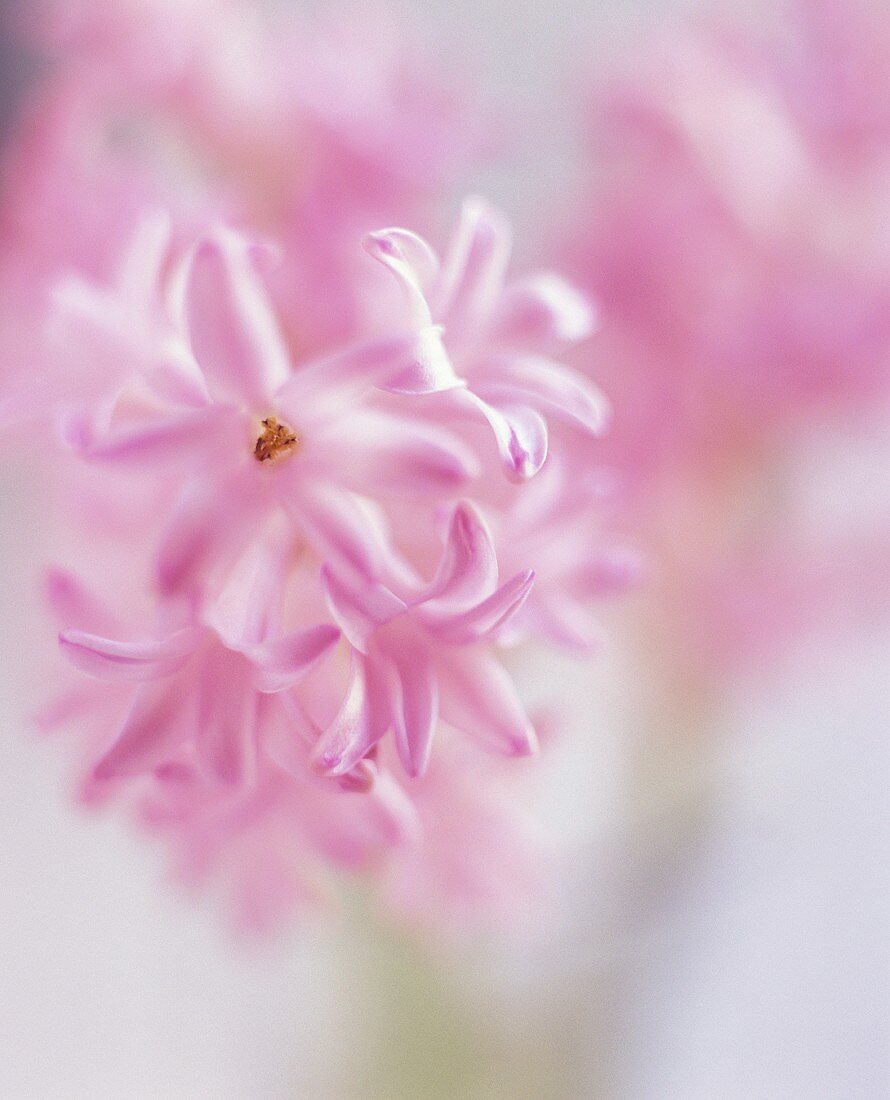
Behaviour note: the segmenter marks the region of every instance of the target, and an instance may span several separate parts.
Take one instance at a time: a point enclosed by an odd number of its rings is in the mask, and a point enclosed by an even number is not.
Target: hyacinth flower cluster
[[[286,339],[265,276],[278,260],[266,245],[216,223],[189,238],[160,210],[148,210],[110,283],[69,271],[54,287],[40,391],[70,479],[53,474],[88,531],[74,528],[90,559],[85,569],[53,568],[47,581],[63,654],[79,673],[42,715],[46,728],[78,722],[88,745],[84,797],[133,801],[146,826],[171,838],[188,877],[224,867],[238,893],[243,918],[262,924],[311,893],[324,866],[377,867],[383,888],[407,910],[435,907],[437,895],[470,908],[485,899],[502,905],[535,878],[508,814],[496,810],[503,766],[497,760],[534,754],[537,733],[503,660],[504,648],[532,638],[587,649],[596,641],[590,600],[625,583],[630,566],[600,538],[602,487],[593,458],[608,415],[601,393],[553,356],[590,334],[594,316],[577,293],[553,273],[509,281],[510,232],[505,217],[481,200],[467,200],[444,258],[405,228],[373,232],[364,239],[365,262],[397,290],[371,330],[324,355],[301,358]]]
[[[889,133],[885,107],[890,27],[885,6],[868,0],[787,0],[764,21],[739,13],[680,21],[640,46],[636,62],[597,84],[586,120],[595,139],[596,180],[573,218],[565,254],[567,270],[601,303],[605,323],[592,361],[621,414],[604,447],[609,461],[620,471],[634,503],[632,523],[659,547],[671,628],[686,621],[689,644],[703,661],[762,651],[787,638],[801,598],[831,606],[830,591],[846,590],[850,552],[861,559],[861,578],[873,578],[874,543],[886,532],[864,531],[858,555],[850,539],[835,549],[838,570],[833,582],[826,573],[827,548],[819,537],[800,533],[790,551],[792,500],[763,501],[764,479],[782,467],[809,426],[850,429],[886,409],[890,382],[890,254],[886,235]],[[790,574],[761,582],[784,562]]]
[[[89,805],[123,805],[171,849],[180,882],[222,884],[241,926],[265,929],[328,889],[333,870],[362,872],[385,904],[416,919],[515,917],[518,900],[543,889],[540,839],[532,825],[529,756],[551,723],[528,713],[508,671],[510,649],[525,641],[589,653],[599,641],[591,604],[628,582],[635,562],[606,536],[610,500],[597,460],[607,407],[598,390],[560,362],[565,349],[588,338],[597,321],[586,300],[552,272],[509,279],[510,229],[503,215],[478,199],[466,202],[443,258],[402,223],[429,233],[439,200],[485,137],[459,80],[451,88],[397,20],[352,11],[322,24],[244,0],[46,0],[29,8],[26,32],[40,60],[5,149],[0,224],[0,339],[3,351],[1,423],[29,453],[28,476],[44,507],[45,591],[61,643],[55,682],[38,721],[46,733],[78,737],[80,798]]]

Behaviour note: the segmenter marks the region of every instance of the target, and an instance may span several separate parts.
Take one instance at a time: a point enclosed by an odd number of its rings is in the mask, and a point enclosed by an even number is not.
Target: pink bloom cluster
[[[801,613],[816,592],[847,591],[852,546],[819,547],[789,531],[791,510],[777,475],[803,429],[831,420],[849,429],[887,405],[890,388],[890,207],[890,130],[887,110],[890,28],[886,5],[874,0],[789,0],[762,13],[727,13],[677,22],[640,46],[631,64],[597,84],[586,119],[594,141],[595,163],[565,249],[568,269],[601,304],[604,321],[593,362],[620,414],[604,451],[624,478],[634,504],[633,522],[656,551],[666,620],[704,667],[725,673],[727,657],[763,652],[768,634],[780,645],[817,612]],[[862,540],[861,583],[874,582],[872,534]],[[825,568],[832,556],[837,563],[833,584]],[[818,603],[827,617],[836,603]]]
[[[602,360],[611,397],[625,412],[611,441],[625,467],[649,475],[676,462],[715,466],[727,455],[785,431],[804,416],[830,409],[860,407],[887,394],[890,372],[886,350],[890,332],[890,253],[887,230],[890,136],[885,109],[890,30],[885,5],[870,0],[787,0],[762,21],[740,15],[682,24],[642,48],[634,64],[596,89],[591,112],[600,180],[587,195],[582,230],[573,224],[569,266],[599,298],[606,321]]]
[[[402,912],[435,914],[446,901],[468,913],[483,901],[504,909],[536,876],[500,758],[533,754],[537,734],[500,654],[525,638],[587,651],[597,640],[590,601],[626,583],[634,564],[602,536],[604,490],[596,442],[608,419],[601,393],[558,357],[591,333],[595,319],[584,299],[553,272],[508,279],[511,233],[505,217],[480,199],[467,200],[443,257],[409,229],[370,229],[378,216],[419,214],[429,206],[425,194],[478,139],[459,128],[456,102],[393,50],[394,36],[378,29],[270,29],[243,3],[85,0],[49,6],[40,35],[62,51],[27,108],[12,150],[2,213],[3,308],[17,314],[31,350],[6,379],[7,413],[42,439],[35,467],[57,496],[61,567],[47,575],[63,653],[78,671],[41,716],[45,728],[80,725],[87,758],[82,794],[88,801],[128,800],[147,828],[170,839],[184,878],[227,877],[246,925],[265,926],[316,892],[328,866],[374,870],[382,890]]]

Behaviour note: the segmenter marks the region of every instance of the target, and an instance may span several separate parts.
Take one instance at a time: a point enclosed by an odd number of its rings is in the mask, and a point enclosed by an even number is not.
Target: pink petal
[[[408,309],[407,324],[412,328],[431,324],[431,316],[426,297],[426,291],[438,272],[439,265],[438,258],[430,246],[419,236],[407,230],[393,228],[370,233],[363,239],[363,246],[366,252],[390,270],[398,281],[404,292]]]
[[[253,681],[258,690],[265,693],[276,693],[293,686],[301,680],[310,670],[339,640],[340,632],[335,626],[324,624],[284,636],[244,650],[245,654],[255,667]]]
[[[608,426],[611,411],[607,398],[581,374],[550,360],[530,357],[506,357],[490,366],[491,383],[474,387],[481,398],[498,407],[530,405],[552,413],[594,435],[601,435]]]
[[[418,395],[443,392],[464,386],[465,382],[456,373],[442,339],[442,329],[438,326],[431,326],[419,331],[416,335],[413,353],[401,367],[379,383],[380,388],[395,394]]]
[[[328,728],[322,733],[311,756],[311,765],[317,773],[328,776],[340,776],[349,773],[380,739],[387,729],[390,711],[388,693],[373,669],[363,657],[353,654],[347,691],[341,708]]]
[[[389,546],[381,517],[370,504],[355,495],[331,485],[305,485],[295,482],[290,486],[295,492],[283,495],[282,502],[294,519],[319,557],[344,565],[369,579],[384,575],[390,559],[393,555]]]
[[[145,372],[146,382],[153,394],[162,401],[181,406],[201,407],[211,403],[206,380],[188,347],[178,339],[169,339],[162,344],[157,358],[148,363]]]
[[[208,657],[199,682],[198,709],[195,731],[195,740],[198,759],[208,777],[228,786],[241,786],[250,780],[255,762],[258,696],[251,690],[247,665],[243,658],[220,648]]]
[[[192,349],[205,376],[225,394],[238,397],[259,411],[290,375],[289,357],[266,290],[255,268],[249,244],[233,233],[221,230],[199,244],[192,255],[186,278],[184,309]]]
[[[119,268],[115,282],[123,299],[148,309],[155,304],[159,294],[164,263],[170,247],[172,236],[172,224],[169,212],[162,208],[154,208],[146,211],[139,219]]]
[[[200,631],[188,627],[165,639],[135,642],[123,642],[100,637],[76,630],[65,631],[58,637],[64,654],[76,667],[90,675],[101,679],[131,681],[153,680],[170,675],[184,664],[192,654],[200,638]]]
[[[255,528],[248,546],[230,566],[223,582],[215,585],[213,595],[206,600],[202,620],[214,630],[227,648],[243,651],[265,640],[272,622],[281,606],[294,544],[291,533],[277,523],[277,516],[264,527]]]
[[[595,310],[583,294],[555,273],[543,272],[509,284],[498,305],[493,337],[497,342],[546,351],[558,346],[581,341],[589,337],[596,329],[597,319]]]
[[[409,777],[416,778],[426,771],[439,712],[438,685],[432,657],[426,647],[417,643],[416,638],[409,636],[403,639],[387,641],[387,655],[391,663],[392,721],[396,747],[404,770]]]
[[[428,605],[423,605],[417,609],[416,613],[441,641],[453,644],[466,644],[494,634],[511,619],[526,601],[533,585],[535,574],[529,570],[518,574],[504,584],[485,600],[460,614],[455,615],[436,610]]]
[[[540,414],[523,403],[489,403],[471,391],[457,392],[452,399],[460,402],[467,408],[481,412],[493,430],[506,476],[512,481],[521,482],[529,479],[538,472],[546,459],[548,451],[548,437],[546,425]]]
[[[424,602],[434,614],[437,605],[443,605],[442,610],[460,611],[490,594],[498,581],[498,566],[493,540],[481,514],[474,505],[465,501],[459,503],[454,510],[436,576],[424,598]]]
[[[156,575],[162,594],[169,595],[185,590],[206,578],[215,567],[228,561],[237,554],[260,523],[261,514],[268,506],[267,501],[256,492],[256,479],[231,474],[218,478],[203,478],[189,485],[176,504],[162,537],[156,560]]]
[[[158,684],[146,684],[138,688],[128,715],[115,741],[98,762],[93,772],[95,779],[104,780],[123,776],[148,773],[167,760],[191,734],[194,727],[194,695],[187,684],[174,678]]]
[[[119,433],[109,438],[96,437],[88,423],[82,422],[76,434],[69,430],[66,440],[84,459],[129,464],[141,468],[145,463],[190,462],[196,471],[213,468],[218,464],[227,464],[237,459],[247,448],[242,417],[235,408],[217,405],[186,412],[169,418],[155,420],[144,427]]]
[[[295,692],[283,691],[273,696],[265,696],[259,700],[260,714],[259,727],[263,753],[284,771],[305,782],[309,763],[309,750],[315,743],[319,734],[318,728],[306,711]]]
[[[463,205],[457,230],[443,268],[440,288],[435,307],[435,318],[445,323],[448,339],[459,344],[470,342],[485,328],[501,292],[512,246],[512,235],[509,223],[502,213],[480,198],[467,199]]]
[[[439,326],[428,326],[408,334],[383,338],[360,344],[326,358],[302,365],[276,393],[274,403],[296,427],[329,423],[363,393],[376,387],[398,393],[419,395],[457,388],[464,384],[456,375],[441,339]]]
[[[481,471],[475,453],[459,437],[439,426],[378,411],[364,410],[333,423],[318,442],[329,452],[338,456],[334,459],[339,483],[370,494],[389,493],[423,499],[444,495],[454,495]]]
[[[331,613],[335,621],[352,646],[363,653],[367,652],[369,641],[376,630],[407,610],[407,605],[382,584],[357,581],[352,585],[344,583],[326,563],[321,569],[321,583]]]
[[[560,597],[550,592],[546,599],[541,599],[528,607],[530,622],[537,635],[580,656],[589,656],[602,648],[603,642],[602,630],[585,608],[579,606],[576,601]]]
[[[499,663],[482,649],[475,647],[471,649],[450,649],[439,653],[440,714],[443,721],[507,755],[517,756],[528,755],[537,750],[537,738],[511,678]]]
[[[75,575],[64,569],[53,567],[46,571],[44,579],[44,589],[51,612],[60,626],[64,628],[73,623],[77,623],[93,632],[115,630],[117,625],[111,611],[83,585]]]

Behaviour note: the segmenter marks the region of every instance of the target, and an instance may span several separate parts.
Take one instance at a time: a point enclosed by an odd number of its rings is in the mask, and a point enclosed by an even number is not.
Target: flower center
[[[278,462],[292,454],[298,447],[300,442],[299,438],[289,426],[280,422],[274,417],[270,416],[261,421],[264,430],[258,438],[254,450],[254,457],[260,462]]]

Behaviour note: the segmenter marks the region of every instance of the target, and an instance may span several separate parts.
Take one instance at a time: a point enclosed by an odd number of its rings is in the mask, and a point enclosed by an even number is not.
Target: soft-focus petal
[[[200,638],[200,632],[194,629],[184,629],[166,638],[157,640],[126,642],[101,637],[77,630],[64,631],[59,638],[61,648],[66,657],[77,667],[90,675],[100,679],[131,681],[153,680],[169,675],[183,665],[192,654]]]
[[[427,326],[432,320],[426,294],[439,270],[438,257],[426,241],[414,233],[404,229],[392,228],[366,234],[363,243],[365,250],[394,274],[404,292],[408,309],[407,323],[411,328]]]
[[[494,634],[511,619],[522,606],[528,597],[535,579],[534,571],[528,570],[515,576],[501,586],[490,596],[475,606],[455,615],[429,605],[422,605],[416,613],[443,643],[466,644]]]
[[[312,767],[322,775],[339,776],[348,773],[373,747],[386,731],[390,714],[389,694],[366,660],[357,654],[353,654],[346,696],[336,716],[320,737],[312,754]]]
[[[162,535],[156,559],[156,577],[162,593],[169,596],[188,589],[211,576],[213,569],[236,555],[259,525],[266,502],[256,491],[256,482],[249,477],[232,474],[222,477],[209,477],[189,484],[173,507]]]
[[[83,422],[76,432],[68,428],[65,441],[82,457],[92,461],[113,462],[121,466],[128,465],[141,470],[146,463],[160,464],[190,462],[196,471],[227,464],[239,455],[245,446],[243,421],[238,411],[229,407],[216,405],[153,420],[148,426],[118,431],[106,437],[95,437],[89,423]]]
[[[240,786],[251,780],[256,754],[256,728],[258,697],[250,688],[248,665],[240,655],[220,649],[206,659],[198,685],[198,706],[195,733],[195,741],[199,763],[209,778],[227,786]]]
[[[185,286],[183,307],[191,346],[202,371],[220,393],[240,398],[260,411],[290,374],[289,357],[266,291],[256,269],[248,244],[235,234],[221,230],[199,243],[191,256]]]
[[[148,773],[168,759],[192,733],[195,719],[194,698],[188,682],[175,676],[158,683],[141,685],[137,690],[132,705],[122,728],[114,742],[102,755],[94,770],[95,778],[101,780]]]
[[[284,492],[282,501],[318,555],[323,559],[344,565],[368,579],[384,576],[399,568],[394,552],[389,545],[381,517],[370,503],[333,485],[302,486],[296,481],[293,493]]]
[[[486,328],[501,293],[512,247],[512,231],[504,214],[481,199],[472,197],[463,204],[459,224],[444,263],[434,310],[435,319],[445,324],[448,340],[460,345],[473,342]]]
[[[403,767],[409,777],[416,778],[426,771],[439,712],[438,687],[433,656],[428,649],[414,638],[408,637],[388,640],[386,651],[392,703],[392,722],[396,748]]]
[[[436,576],[422,599],[434,614],[437,609],[459,611],[477,603],[491,593],[498,581],[498,563],[491,534],[479,510],[469,502],[463,501],[456,506],[453,512]]]
[[[336,456],[332,461],[340,482],[360,492],[394,494],[419,499],[455,494],[480,473],[480,464],[471,448],[453,433],[437,425],[377,411],[368,410],[334,421],[317,441]]]
[[[463,384],[457,377],[441,339],[439,326],[428,326],[415,332],[369,341],[300,366],[276,394],[275,403],[296,426],[323,424],[340,414],[345,406],[373,388],[379,388],[396,393],[419,395],[453,389]]]
[[[338,641],[341,631],[327,623],[267,641],[244,650],[244,654],[254,666],[253,684],[263,693],[276,693],[293,686],[301,680],[311,669]]]
[[[610,414],[609,404],[604,395],[582,375],[551,360],[528,357],[505,357],[494,362],[490,374],[491,381],[475,387],[479,396],[491,404],[501,407],[528,404],[546,413],[552,413],[594,435],[602,434],[608,426]]]
[[[376,630],[407,610],[406,604],[380,583],[357,581],[352,584],[345,583],[326,563],[321,570],[321,583],[331,614],[344,635],[355,648],[365,653],[370,639]]]
[[[440,713],[442,720],[498,751],[513,756],[529,755],[537,750],[537,737],[510,676],[494,658],[478,647],[452,650],[439,654]]]
[[[548,351],[555,347],[584,340],[595,331],[597,321],[596,312],[586,297],[578,290],[555,273],[543,272],[508,285],[498,306],[492,337],[498,342],[529,349]]]

